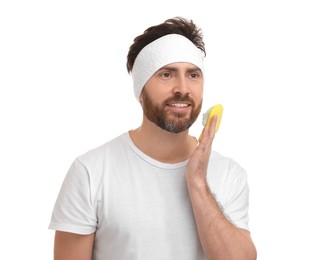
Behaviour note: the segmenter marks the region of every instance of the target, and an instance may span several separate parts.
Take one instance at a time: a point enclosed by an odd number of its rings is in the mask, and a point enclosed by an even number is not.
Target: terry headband
[[[193,64],[203,71],[203,58],[201,50],[196,47],[189,39],[181,35],[177,34],[168,34],[152,42],[143,48],[138,55],[135,60],[132,71],[132,76],[134,88],[134,93],[137,99],[139,99],[141,92],[143,88],[146,83],[154,73],[162,67],[169,64],[176,62],[188,62]]]

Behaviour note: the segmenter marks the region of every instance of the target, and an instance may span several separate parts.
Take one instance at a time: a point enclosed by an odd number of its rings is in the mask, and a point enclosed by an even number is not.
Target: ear
[[[142,107],[143,103],[143,98],[142,91],[139,98],[139,101]]]

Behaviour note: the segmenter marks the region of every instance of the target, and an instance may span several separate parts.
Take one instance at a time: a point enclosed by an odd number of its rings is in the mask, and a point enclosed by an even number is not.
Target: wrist
[[[208,186],[206,178],[204,175],[199,176],[201,175],[196,174],[192,173],[194,174],[186,174],[186,181],[188,188],[194,188],[194,187],[198,189],[199,190],[209,189]]]

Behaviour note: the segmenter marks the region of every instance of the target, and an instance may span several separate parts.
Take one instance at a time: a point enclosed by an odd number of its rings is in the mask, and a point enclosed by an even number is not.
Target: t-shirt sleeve
[[[244,229],[249,230],[249,224],[248,226],[249,219],[248,215],[249,203],[249,187],[247,181],[247,176],[246,171],[239,166],[240,165],[234,164],[236,165],[231,166],[230,173],[231,176],[225,191],[226,195],[222,206],[224,215],[236,226]]]
[[[80,234],[90,234],[96,231],[97,219],[96,212],[91,195],[90,178],[89,174],[85,167],[77,159],[72,164],[65,178],[60,191],[54,207],[49,228],[55,230]]]

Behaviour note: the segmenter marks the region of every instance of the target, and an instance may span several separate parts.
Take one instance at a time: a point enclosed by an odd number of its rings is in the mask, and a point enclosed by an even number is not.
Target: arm
[[[87,235],[82,235],[71,233],[66,232],[56,231],[55,235],[54,252],[54,260],[92,260],[92,253],[94,238],[94,233]]]
[[[199,236],[204,252],[208,259],[215,260],[253,260],[257,258],[256,250],[248,231],[236,227],[231,223],[229,222],[221,211],[207,184],[206,175],[211,149],[212,142],[215,134],[215,126],[217,117],[214,117],[210,126],[205,128],[203,137],[199,145],[191,158],[186,171],[186,180],[190,198],[192,205]]]

